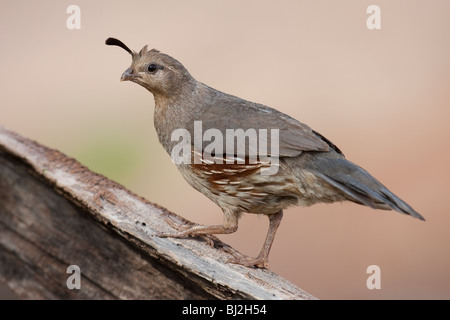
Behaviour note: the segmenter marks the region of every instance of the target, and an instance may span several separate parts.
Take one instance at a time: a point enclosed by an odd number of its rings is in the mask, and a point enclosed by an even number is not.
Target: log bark
[[[136,195],[119,184],[89,170],[74,159],[0,127],[0,279],[22,298],[35,299],[315,299],[311,295],[269,270],[249,268],[228,263],[232,248],[214,237],[214,247],[201,238],[172,239],[153,236],[157,232],[173,231],[167,223],[168,219],[180,224],[191,223],[177,215]],[[67,283],[73,281],[75,275],[66,268],[73,265],[80,268],[80,289],[69,289]]]

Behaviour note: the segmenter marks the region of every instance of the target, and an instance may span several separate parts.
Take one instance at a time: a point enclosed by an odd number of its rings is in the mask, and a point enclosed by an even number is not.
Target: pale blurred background
[[[222,213],[217,206],[185,182],[159,143],[153,125],[154,97],[139,85],[119,82],[120,75],[130,64],[130,56],[122,49],[103,45],[108,36],[118,37],[136,51],[146,44],[173,56],[184,64],[195,78],[222,91],[274,107],[309,125],[339,146],[349,159],[364,167],[395,193],[409,203],[428,220],[424,222],[393,212],[379,211],[349,203],[287,209],[270,256],[270,268],[320,299],[450,299],[450,293],[450,148],[450,1],[367,1],[363,0],[339,1],[86,1],[1,1],[0,8],[1,78],[0,125],[74,157],[91,169],[119,182],[131,190],[197,223],[212,224],[222,223]],[[267,218],[254,215],[244,215],[237,233],[219,237],[242,252],[254,256],[259,252],[268,228]],[[75,3],[81,8],[81,30],[70,30],[66,27],[67,7]],[[381,30],[368,30],[366,7],[376,3],[381,9]],[[366,268],[374,264],[381,267],[381,290],[368,290]],[[14,297],[5,288],[1,297]]]

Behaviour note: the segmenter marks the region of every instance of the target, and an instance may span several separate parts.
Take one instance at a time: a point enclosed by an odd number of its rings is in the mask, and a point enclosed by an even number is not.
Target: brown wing
[[[261,129],[267,129],[268,145],[267,151],[269,155],[285,157],[296,157],[304,151],[328,151],[330,147],[328,143],[322,139],[320,135],[315,134],[313,130],[308,126],[276,110],[261,104],[254,103],[229,95],[217,91],[212,99],[205,104],[199,113],[193,116],[193,120],[201,119],[203,132],[212,128],[220,131],[223,137],[226,137],[226,129],[242,129],[246,131],[249,129],[254,129],[259,133]],[[278,152],[275,150],[271,151],[271,147],[274,143],[271,129],[277,129],[279,133],[278,146]],[[248,141],[249,145],[246,149],[245,156],[252,156],[251,151],[251,142]],[[202,150],[209,143],[203,143]],[[194,133],[191,127],[191,135]]]
[[[264,200],[269,196],[276,197],[272,191],[269,195],[268,190],[274,189],[266,187],[269,184],[274,186],[279,186],[280,189],[287,184],[272,178],[269,182],[261,176],[260,168],[269,167],[270,163],[259,161],[250,164],[247,158],[245,163],[241,164],[237,163],[241,159],[230,157],[213,157],[203,158],[201,154],[193,149],[193,158],[197,158],[197,163],[194,161],[189,165],[193,174],[200,178],[201,184],[212,193],[214,197],[220,198],[222,206],[225,202],[227,207],[237,211],[263,213],[264,210],[269,210]],[[227,160],[231,161],[234,163],[227,163]]]

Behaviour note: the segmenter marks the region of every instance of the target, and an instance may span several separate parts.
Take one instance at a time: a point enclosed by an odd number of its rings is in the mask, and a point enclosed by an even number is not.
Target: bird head
[[[175,59],[155,49],[148,50],[146,45],[138,52],[130,50],[124,43],[117,39],[113,38],[108,38],[105,43],[109,45],[119,46],[128,52],[132,57],[132,62],[130,67],[124,71],[120,79],[122,81],[132,81],[144,87],[156,96],[162,96],[168,98],[179,94],[182,89],[195,81],[189,73],[181,63]]]

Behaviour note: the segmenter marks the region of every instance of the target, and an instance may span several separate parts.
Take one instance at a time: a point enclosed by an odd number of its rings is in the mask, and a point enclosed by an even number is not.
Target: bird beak
[[[133,81],[134,79],[141,78],[141,75],[137,74],[133,68],[128,68],[122,75],[120,79],[120,81]]]

